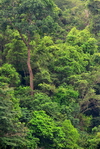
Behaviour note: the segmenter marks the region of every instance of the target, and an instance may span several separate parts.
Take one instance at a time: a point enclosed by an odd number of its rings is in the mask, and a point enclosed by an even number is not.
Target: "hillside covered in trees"
[[[22,0],[0,0],[0,149],[100,149],[100,0]]]

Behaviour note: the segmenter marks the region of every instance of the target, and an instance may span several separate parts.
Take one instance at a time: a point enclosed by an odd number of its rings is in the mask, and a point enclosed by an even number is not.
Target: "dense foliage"
[[[0,0],[0,149],[100,149],[100,0],[21,0]]]

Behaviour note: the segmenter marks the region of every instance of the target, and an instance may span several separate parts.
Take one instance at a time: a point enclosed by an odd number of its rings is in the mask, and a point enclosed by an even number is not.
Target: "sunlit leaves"
[[[53,119],[52,119],[43,111],[35,111],[33,114],[33,116],[29,123],[29,126],[33,135],[36,135],[40,140],[42,146],[43,144],[42,140],[43,141],[44,140],[46,141],[44,146],[49,148],[51,147],[55,147],[56,149],[61,148],[61,149],[65,148],[69,148],[70,149],[76,147],[77,147],[77,143],[79,136],[78,132],[77,131],[73,126],[70,121],[71,120],[65,120],[61,125],[61,127],[56,125],[56,124]]]

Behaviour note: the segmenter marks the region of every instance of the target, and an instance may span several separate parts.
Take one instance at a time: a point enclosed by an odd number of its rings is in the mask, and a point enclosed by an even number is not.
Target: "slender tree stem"
[[[31,49],[29,44],[30,42],[30,38],[28,38],[28,43],[20,32],[19,30],[18,30],[21,37],[23,41],[27,48],[27,55],[28,53],[27,58],[27,64],[29,73],[30,81],[31,95],[33,95],[34,86],[33,79],[34,78],[32,69],[30,59],[31,61],[31,57],[30,53]]]

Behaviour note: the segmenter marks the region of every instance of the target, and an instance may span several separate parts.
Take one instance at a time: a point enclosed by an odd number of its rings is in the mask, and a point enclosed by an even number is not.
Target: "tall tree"
[[[56,6],[53,2],[52,0],[31,0],[24,0],[26,1],[20,0],[9,0],[11,1],[5,0],[6,1],[1,0],[0,5],[1,9],[0,12],[2,23],[3,21],[2,26],[6,28],[7,25],[10,25],[12,28],[17,30],[18,31],[21,38],[27,48],[27,63],[30,79],[31,96],[32,94],[33,96],[34,85],[33,81],[34,77],[31,65],[31,50],[33,50],[33,48],[31,44],[31,41],[33,38],[34,33],[38,32],[39,33],[43,35],[45,33],[51,32],[50,26],[50,22],[54,31],[57,25],[55,22],[54,24],[58,10]]]

